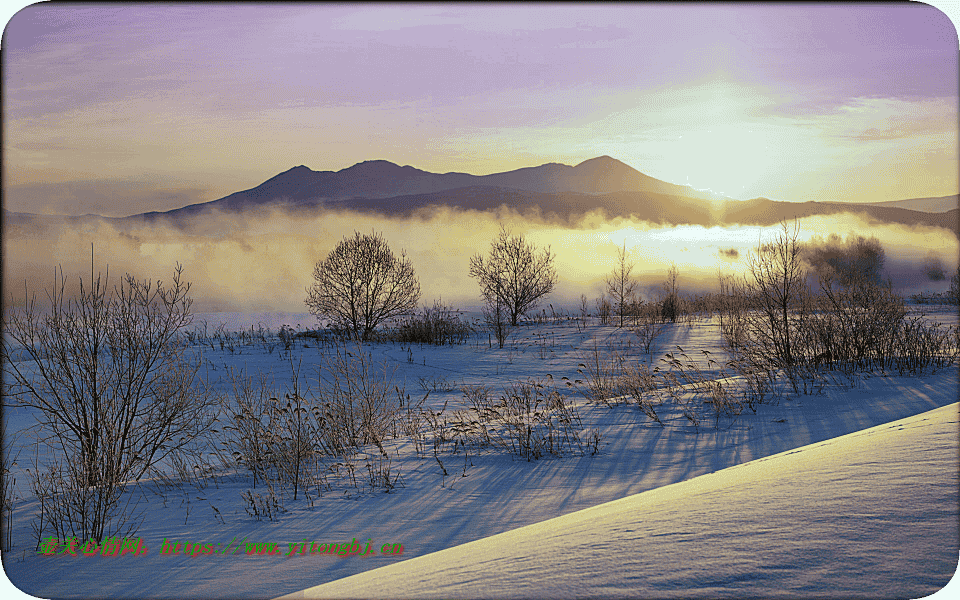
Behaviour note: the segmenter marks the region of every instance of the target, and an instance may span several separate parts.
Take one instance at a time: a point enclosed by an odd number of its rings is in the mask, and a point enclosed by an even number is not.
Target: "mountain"
[[[702,200],[680,196],[647,192],[621,191],[605,194],[591,194],[579,192],[535,192],[488,186],[472,186],[429,194],[419,194],[380,199],[356,198],[336,204],[327,204],[326,207],[336,207],[363,212],[376,212],[389,215],[408,216],[420,210],[436,206],[456,207],[464,210],[487,211],[506,206],[523,213],[535,211],[546,217],[574,219],[590,211],[600,209],[608,216],[631,216],[656,223],[669,225],[690,224],[712,225],[717,223],[711,212],[710,205]]]
[[[264,208],[348,210],[402,216],[433,207],[455,207],[465,210],[488,211],[504,206],[523,212],[536,211],[545,217],[573,220],[592,210],[601,210],[609,217],[632,217],[666,225],[694,224],[706,226],[739,224],[750,225],[771,225],[783,220],[841,213],[857,213],[875,221],[913,226],[922,225],[946,228],[960,236],[960,212],[955,196],[878,203],[786,202],[760,198],[744,201],[717,198],[692,188],[657,180],[609,156],[600,156],[572,166],[554,163],[480,176],[456,172],[437,174],[383,160],[365,161],[339,171],[315,171],[301,165],[280,173],[255,187],[214,200],[164,212],[150,212],[107,221],[133,225],[163,219],[182,226],[211,209],[232,212],[246,212]],[[4,212],[3,221],[9,231],[26,231],[60,223],[79,225],[99,218],[93,215],[64,217]],[[946,209],[933,212],[914,208]]]
[[[352,201],[369,207],[369,200],[433,194],[465,188],[495,188],[540,194],[570,193],[595,195],[622,192],[654,193],[707,200],[712,196],[686,186],[675,185],[648,176],[609,156],[602,156],[571,166],[555,163],[481,176],[455,172],[437,174],[383,160],[365,161],[339,171],[314,171],[302,165],[276,175],[254,188],[234,193],[214,201],[191,205],[162,213],[151,212],[140,216],[148,219],[163,215],[176,218],[193,216],[212,208],[231,211],[240,211],[263,205],[350,207]]]
[[[893,223],[911,226],[930,226],[948,229],[960,237],[960,209],[955,208],[949,211],[940,213],[930,213],[889,206],[880,206],[858,203],[822,202],[805,202],[801,203],[777,201],[764,198],[741,201],[725,202],[719,216],[722,222],[728,224],[772,225],[784,220],[798,219],[811,216],[847,213],[865,216],[869,219],[884,223]]]
[[[513,171],[480,177],[483,185],[537,192],[576,192],[590,194],[604,194],[616,192],[643,192],[674,195],[708,200],[713,197],[688,186],[681,186],[665,182],[646,175],[620,161],[605,155],[584,161],[573,167],[556,163],[549,163],[538,167],[524,168]]]
[[[893,208],[902,208],[917,211],[932,213],[943,213],[957,209],[960,204],[960,194],[949,195],[949,196],[921,198],[873,203],[868,203],[874,206]]]

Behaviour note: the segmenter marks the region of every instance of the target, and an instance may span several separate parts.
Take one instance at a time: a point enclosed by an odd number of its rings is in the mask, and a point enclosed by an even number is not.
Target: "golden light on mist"
[[[729,274],[742,272],[751,251],[776,234],[777,227],[743,226],[709,227],[690,225],[666,227],[627,218],[606,219],[598,212],[587,213],[574,223],[550,221],[508,210],[481,212],[441,208],[402,218],[350,212],[294,213],[276,210],[255,215],[212,214],[196,219],[183,229],[162,222],[122,230],[103,221],[79,227],[51,227],[36,234],[10,228],[4,235],[4,294],[15,303],[22,302],[24,283],[40,297],[52,281],[57,264],[72,281],[90,272],[90,246],[93,241],[97,270],[108,266],[114,283],[122,273],[168,281],[176,263],[182,264],[198,312],[264,311],[307,312],[303,303],[315,263],[325,257],[341,239],[355,232],[380,231],[395,254],[403,252],[412,260],[422,289],[421,305],[440,299],[450,305],[467,309],[480,305],[479,288],[468,273],[470,256],[486,252],[502,226],[541,247],[551,247],[560,281],[549,301],[556,306],[577,304],[582,293],[592,301],[603,289],[603,282],[616,265],[618,248],[625,247],[643,296],[652,295],[672,263],[680,269],[682,286],[689,291],[715,290],[718,268]],[[889,263],[920,263],[934,247],[948,268],[954,268],[960,248],[955,235],[942,229],[872,224],[850,214],[831,217],[814,217],[800,220],[800,238],[805,241],[830,234],[876,236],[882,243]]]

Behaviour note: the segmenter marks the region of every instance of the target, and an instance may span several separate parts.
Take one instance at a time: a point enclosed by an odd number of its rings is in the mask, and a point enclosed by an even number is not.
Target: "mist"
[[[619,247],[625,246],[643,297],[654,298],[672,262],[679,266],[681,291],[688,293],[715,291],[718,269],[727,274],[743,273],[752,251],[775,234],[778,227],[746,226],[707,227],[690,225],[668,227],[629,218],[608,218],[598,210],[568,220],[531,213],[521,214],[507,208],[482,212],[443,207],[421,211],[409,217],[386,217],[370,213],[276,209],[238,213],[208,212],[184,225],[161,220],[149,224],[94,220],[78,226],[51,220],[37,226],[5,226],[3,242],[3,292],[6,305],[19,305],[34,292],[41,303],[61,267],[70,289],[75,289],[80,277],[90,278],[92,245],[94,271],[109,273],[112,284],[124,273],[151,280],[169,282],[176,264],[182,264],[184,279],[190,283],[194,312],[307,312],[303,301],[316,263],[352,232],[380,231],[395,254],[403,252],[411,259],[421,286],[421,305],[437,300],[467,311],[480,306],[479,286],[468,274],[469,256],[486,252],[501,227],[555,253],[559,283],[545,304],[572,309],[583,293],[591,303],[603,291],[605,277],[614,269]],[[876,237],[885,252],[884,275],[901,294],[945,290],[956,267],[960,246],[955,235],[944,229],[871,223],[851,214],[800,219],[800,239],[813,243],[830,235]],[[928,276],[930,261],[940,261],[949,277],[936,282]]]

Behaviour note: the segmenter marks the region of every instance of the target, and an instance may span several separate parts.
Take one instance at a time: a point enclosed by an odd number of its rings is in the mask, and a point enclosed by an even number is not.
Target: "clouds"
[[[496,172],[553,161],[576,163],[606,153],[657,178],[745,198],[868,200],[955,194],[957,60],[955,31],[943,14],[922,4],[885,6],[641,5],[545,6],[499,5],[239,5],[30,6],[17,15],[4,40],[5,175],[7,185],[142,179],[144,174],[199,182],[222,195],[254,185],[299,163],[320,170],[338,170],[363,160],[384,159],[433,171]],[[143,193],[142,211],[159,209]],[[107,207],[111,215],[127,208]]]

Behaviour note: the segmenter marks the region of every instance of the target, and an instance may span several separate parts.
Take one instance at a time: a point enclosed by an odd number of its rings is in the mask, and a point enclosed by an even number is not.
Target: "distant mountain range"
[[[933,197],[873,203],[868,203],[874,206],[902,208],[916,211],[937,213],[942,212],[946,212],[957,207],[958,201],[958,195]]]
[[[365,161],[339,171],[314,171],[302,165],[281,173],[250,190],[239,191],[219,199],[163,212],[150,212],[123,218],[103,218],[92,214],[81,217],[45,217],[40,220],[48,222],[100,219],[130,225],[164,219],[180,226],[209,211],[244,212],[277,207],[298,210],[332,209],[379,213],[389,215],[408,215],[431,206],[446,206],[469,210],[487,211],[504,205],[523,212],[536,209],[549,218],[572,219],[599,208],[609,216],[633,217],[667,225],[696,224],[704,226],[738,224],[773,224],[786,219],[851,212],[865,215],[880,222],[943,227],[960,236],[959,195],[867,204],[828,202],[783,202],[760,198],[744,201],[717,197],[708,193],[655,179],[607,155],[572,166],[555,163],[481,176],[455,172],[438,174],[381,160]],[[4,212],[4,224],[25,226],[37,225],[38,215]]]
[[[362,162],[340,171],[313,171],[301,165],[279,174],[252,189],[234,193],[220,199],[160,213],[145,213],[145,217],[162,214],[177,217],[197,214],[211,208],[235,211],[266,205],[345,208],[393,213],[402,212],[431,204],[456,205],[462,208],[483,210],[505,204],[527,207],[532,203],[546,202],[545,210],[553,211],[553,204],[564,210],[571,208],[582,213],[597,207],[589,197],[620,192],[650,193],[704,200],[710,200],[712,196],[688,186],[679,186],[650,177],[609,156],[603,156],[585,161],[573,167],[556,163],[482,176],[460,173],[436,174],[382,160]],[[509,197],[498,201],[500,190]],[[563,195],[566,199],[550,198]]]

